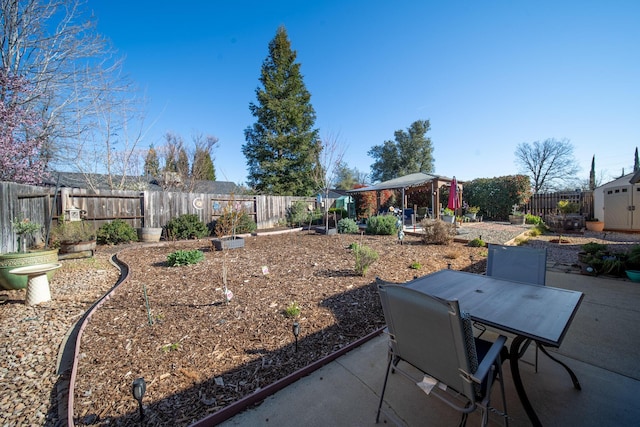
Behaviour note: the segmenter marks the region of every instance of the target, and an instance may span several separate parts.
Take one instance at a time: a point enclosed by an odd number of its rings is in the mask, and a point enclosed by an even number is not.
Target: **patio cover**
[[[428,187],[432,193],[432,204],[434,215],[439,218],[439,202],[436,194],[439,188],[444,184],[450,185],[452,178],[450,178],[438,175],[434,175],[418,172],[389,180],[366,187],[356,189],[348,190],[347,193],[355,193],[371,191],[377,191],[396,189],[402,190],[402,210],[404,213],[405,205],[405,189],[415,187]]]
[[[424,186],[426,184],[435,180],[439,180],[447,182],[452,180],[449,178],[420,172],[407,175],[372,185],[372,186],[349,190],[347,191],[350,193],[373,191],[378,191],[390,189],[402,189],[412,187]]]

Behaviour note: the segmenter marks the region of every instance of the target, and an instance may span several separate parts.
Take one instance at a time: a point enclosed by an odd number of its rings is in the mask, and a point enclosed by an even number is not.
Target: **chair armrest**
[[[492,345],[486,354],[480,362],[478,368],[475,373],[471,374],[471,379],[475,382],[480,384],[490,371],[491,367],[500,354],[500,353],[506,342],[507,337],[500,335]]]

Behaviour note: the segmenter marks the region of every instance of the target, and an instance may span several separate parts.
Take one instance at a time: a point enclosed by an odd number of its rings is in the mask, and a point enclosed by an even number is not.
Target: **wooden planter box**
[[[524,215],[509,215],[509,222],[514,225],[523,225],[525,224],[526,216]]]
[[[329,228],[328,230],[324,227],[316,227],[315,229],[316,233],[329,235],[333,235],[337,234],[337,228]]]
[[[243,248],[245,244],[244,238],[235,236],[237,237],[232,237],[216,238],[212,239],[212,244],[215,248],[215,249],[219,251],[227,249]]]

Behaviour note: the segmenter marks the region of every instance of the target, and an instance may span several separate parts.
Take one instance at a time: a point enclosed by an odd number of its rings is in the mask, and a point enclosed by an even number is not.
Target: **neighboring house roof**
[[[110,189],[110,187],[107,174],[86,174],[74,172],[53,172],[41,183],[47,186],[56,186],[74,188],[89,188],[88,181],[89,179],[96,189]],[[166,189],[162,185],[161,179],[152,177],[132,176],[125,178],[125,189],[140,191],[144,190],[155,191],[165,191],[178,190],[181,188],[174,185]],[[214,194],[230,194],[237,191],[237,187],[235,183],[226,181],[195,181],[190,192]],[[113,181],[118,183],[122,180],[122,176],[114,176]],[[184,187],[191,188],[190,183],[186,183]]]

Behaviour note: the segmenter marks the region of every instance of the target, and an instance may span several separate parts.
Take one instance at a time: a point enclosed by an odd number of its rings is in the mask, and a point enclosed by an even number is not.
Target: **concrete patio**
[[[551,349],[553,354],[572,368],[581,383],[582,391],[575,390],[565,370],[540,352],[539,370],[536,374],[532,365],[520,361],[522,378],[531,402],[544,426],[636,426],[640,421],[640,284],[619,280],[547,271],[547,285],[584,292],[585,297],[560,349]],[[244,411],[221,424],[225,426],[373,426],[387,360],[387,336],[380,335],[266,399],[259,405]],[[459,424],[460,415],[438,400],[422,393],[416,385],[399,375],[391,375],[380,424],[403,426],[450,426]],[[503,366],[510,426],[531,425],[515,392],[507,360]],[[492,405],[502,410],[499,387],[494,387]],[[467,425],[480,425],[479,410],[469,417]],[[501,417],[491,412],[489,425],[502,425]],[[523,360],[533,362],[534,346],[530,347]]]

